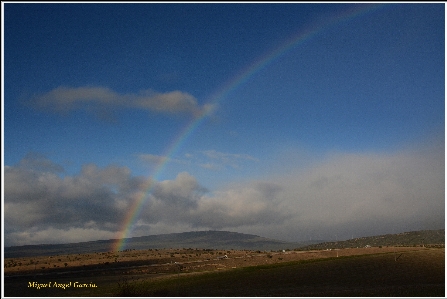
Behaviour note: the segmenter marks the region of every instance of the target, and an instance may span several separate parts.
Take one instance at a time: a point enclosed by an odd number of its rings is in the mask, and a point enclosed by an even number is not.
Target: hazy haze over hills
[[[300,247],[310,243],[295,243],[265,238],[254,235],[222,231],[200,231],[196,232],[191,232],[167,234],[145,236],[141,237],[127,238],[126,245],[127,249],[141,249],[184,248],[224,249],[241,249],[264,250],[275,250]],[[109,252],[116,241],[115,239],[65,244],[32,245],[5,247],[5,257],[33,256],[96,252]]]
[[[407,245],[411,246],[415,244],[444,244],[445,234],[445,229],[439,230],[429,230],[360,238],[345,241],[335,242],[326,242],[316,240],[307,242],[294,243],[271,239],[266,238],[254,235],[223,231],[203,231],[156,235],[131,238],[127,239],[127,248],[139,250],[144,249],[183,248],[222,249],[274,250],[295,249],[319,249],[363,246],[366,244],[377,245]],[[5,258],[33,256],[42,256],[96,252],[109,252],[116,240],[111,239],[77,243],[15,246],[5,248]]]

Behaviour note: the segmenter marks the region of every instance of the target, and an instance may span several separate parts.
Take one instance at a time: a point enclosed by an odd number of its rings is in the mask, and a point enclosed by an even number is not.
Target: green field
[[[77,277],[78,281],[89,282],[94,280],[97,288],[42,288],[38,290],[28,286],[28,280],[15,279],[5,280],[5,296],[68,296],[72,297],[87,296],[168,296],[172,297],[203,296],[237,296],[241,297],[262,296],[315,296],[319,297],[369,296],[392,297],[396,296],[445,297],[445,249],[434,249],[410,251],[397,255],[392,253],[330,258],[264,265],[203,273],[192,273],[153,278],[146,276],[103,276]],[[60,282],[74,281],[69,277],[57,278]]]

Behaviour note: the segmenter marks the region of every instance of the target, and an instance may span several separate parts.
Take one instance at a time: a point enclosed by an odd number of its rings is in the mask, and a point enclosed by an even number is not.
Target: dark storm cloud
[[[59,176],[58,174],[33,167],[28,168],[24,166],[34,166],[39,163],[40,157],[37,162],[28,156],[16,166],[5,167],[5,226],[8,231],[44,230],[57,227],[58,229],[65,230],[76,228],[81,229],[85,228],[109,231],[116,231],[127,207],[135,195],[144,186],[144,179],[131,176],[128,168],[112,166],[101,169],[94,165],[85,165],[79,174],[74,176]]]

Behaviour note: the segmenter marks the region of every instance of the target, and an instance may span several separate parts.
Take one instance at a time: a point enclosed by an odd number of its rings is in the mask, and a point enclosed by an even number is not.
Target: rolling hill
[[[185,248],[216,249],[236,249],[259,250],[282,250],[286,249],[305,250],[336,248],[350,248],[370,246],[421,246],[437,245],[444,246],[445,234],[445,229],[438,230],[427,230],[384,235],[351,239],[346,241],[330,242],[323,242],[319,241],[309,242],[295,243],[266,238],[255,235],[224,231],[200,231],[154,235],[130,238],[125,238],[126,248],[139,250],[144,249]],[[111,239],[86,242],[63,244],[52,244],[32,245],[4,247],[4,258],[12,258],[38,256],[49,256],[63,254],[79,254],[97,252],[109,252],[117,240]]]
[[[254,235],[223,231],[197,231],[191,232],[164,234],[129,238],[125,238],[126,248],[139,250],[142,249],[183,248],[222,249],[238,249],[261,250],[273,250],[290,249],[304,246],[310,243],[293,243],[270,239]],[[103,240],[65,244],[53,244],[31,245],[5,247],[4,254],[5,258],[12,258],[32,256],[48,256],[62,254],[84,253],[95,252],[106,252],[111,251],[112,246],[117,242],[114,238],[109,240]]]
[[[439,246],[444,247],[445,241],[445,229],[441,229],[437,230],[428,230],[414,231],[395,234],[390,234],[366,237],[356,238],[343,241],[331,242],[325,242],[316,244],[312,244],[299,248],[299,250],[327,249],[330,248],[336,249],[347,248],[352,248],[370,246],[376,247],[381,246]]]

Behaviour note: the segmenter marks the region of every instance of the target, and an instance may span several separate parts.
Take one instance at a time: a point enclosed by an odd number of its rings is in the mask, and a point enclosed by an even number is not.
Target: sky
[[[445,4],[398,3],[393,4],[285,3],[132,3],[3,3],[2,104],[3,130],[2,205],[3,236],[5,246],[77,242],[204,230],[227,230],[287,241],[334,240],[445,227]],[[115,247],[124,250],[125,242]]]

